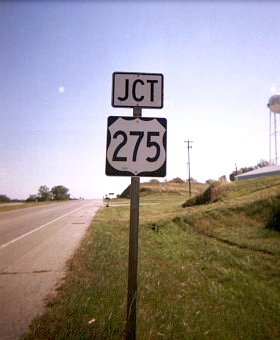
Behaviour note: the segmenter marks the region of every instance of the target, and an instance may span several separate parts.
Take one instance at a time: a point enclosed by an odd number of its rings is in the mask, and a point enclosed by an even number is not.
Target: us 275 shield
[[[167,122],[165,118],[128,117],[113,116],[108,116],[107,139],[106,168],[106,174],[110,176],[134,176],[157,177],[164,177],[166,174],[166,162]]]

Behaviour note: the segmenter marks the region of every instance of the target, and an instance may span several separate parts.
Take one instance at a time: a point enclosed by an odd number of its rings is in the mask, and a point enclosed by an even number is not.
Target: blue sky
[[[5,194],[12,198],[26,198],[31,194],[36,194],[40,185],[54,186],[62,184],[69,188],[72,197],[98,198],[109,192],[120,193],[130,182],[130,177],[109,177],[105,176],[106,132],[107,116],[132,115],[132,109],[112,108],[111,103],[112,73],[116,71],[131,72],[162,73],[164,77],[164,108],[159,110],[143,109],[142,115],[149,117],[165,117],[168,123],[167,150],[167,180],[176,177],[187,178],[187,145],[183,142],[189,139],[193,141],[191,152],[191,176],[201,182],[230,174],[234,169],[257,164],[260,159],[269,160],[269,113],[266,105],[270,97],[280,91],[280,38],[279,3],[275,1],[204,1],[169,1],[0,1],[0,35],[1,43],[0,66],[0,113],[1,117],[0,134],[0,194]]]

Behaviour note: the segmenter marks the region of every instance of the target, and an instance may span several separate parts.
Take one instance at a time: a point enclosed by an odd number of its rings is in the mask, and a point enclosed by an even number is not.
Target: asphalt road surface
[[[44,309],[44,297],[54,291],[56,284],[65,276],[65,264],[76,248],[98,209],[102,204],[102,200],[81,200],[58,203],[54,203],[47,205],[3,212],[0,212],[0,339],[17,339],[26,332],[32,319],[40,315]]]

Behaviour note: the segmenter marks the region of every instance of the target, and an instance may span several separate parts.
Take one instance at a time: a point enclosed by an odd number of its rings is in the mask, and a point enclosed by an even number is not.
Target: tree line
[[[1,194],[0,195],[0,202],[3,203],[11,202],[11,200],[7,195]]]
[[[43,201],[49,201],[54,200],[58,201],[63,200],[69,200],[70,198],[69,189],[62,185],[58,185],[53,187],[50,189],[45,185],[43,185],[39,187],[37,195],[31,195],[27,198],[26,202]]]

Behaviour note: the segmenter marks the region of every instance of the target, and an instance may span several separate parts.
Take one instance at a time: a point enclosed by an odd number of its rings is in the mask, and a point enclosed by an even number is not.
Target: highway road
[[[65,276],[65,264],[76,248],[94,216],[96,212],[102,204],[102,200],[78,200],[58,203],[3,212],[0,212],[0,339],[18,339],[27,329],[33,318],[38,316],[44,311],[44,304],[43,299],[50,293],[54,291],[56,284]]]

